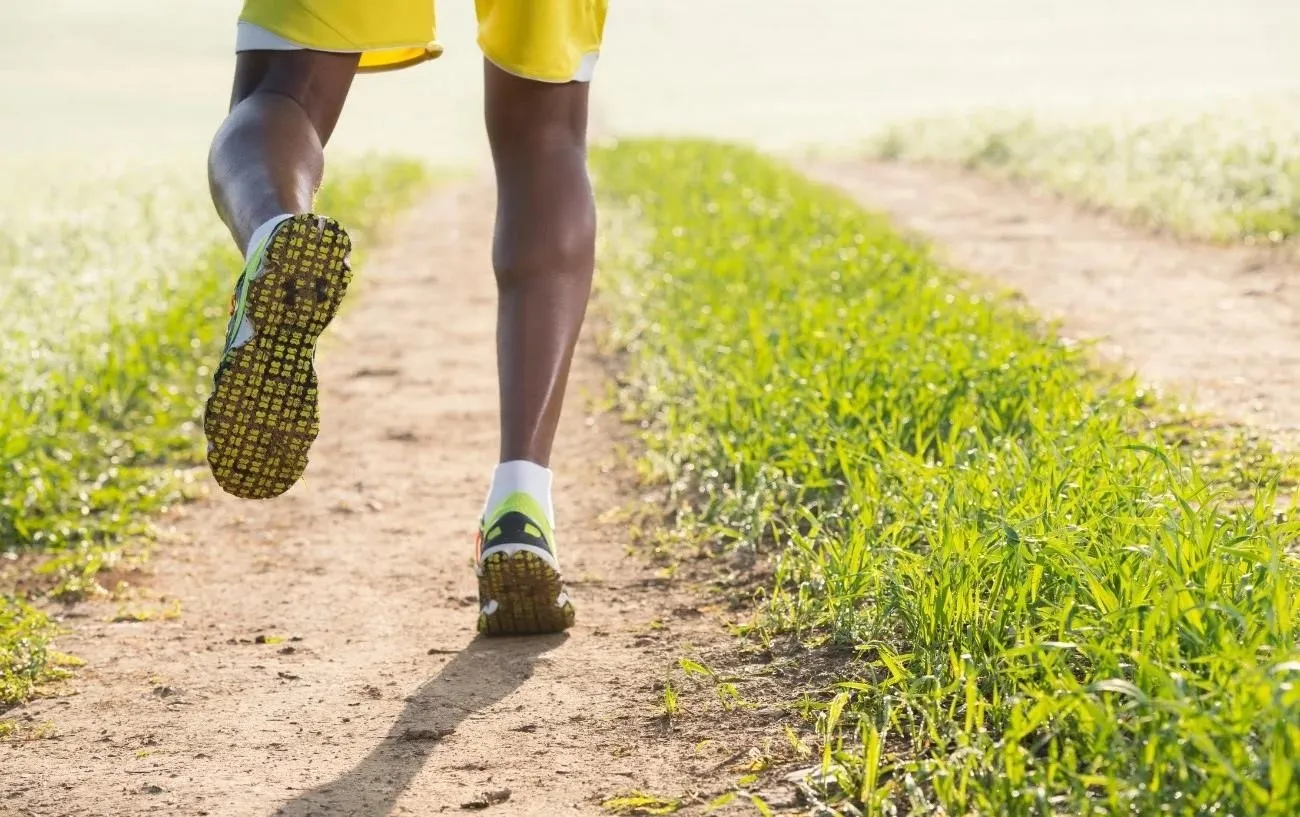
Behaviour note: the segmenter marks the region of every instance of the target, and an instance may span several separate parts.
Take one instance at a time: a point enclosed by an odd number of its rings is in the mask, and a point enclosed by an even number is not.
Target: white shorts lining
[[[290,41],[258,25],[240,20],[237,26],[235,48],[236,52],[260,50],[279,51],[285,51],[308,50],[306,46]],[[310,49],[332,53],[362,53],[360,49],[348,50]]]

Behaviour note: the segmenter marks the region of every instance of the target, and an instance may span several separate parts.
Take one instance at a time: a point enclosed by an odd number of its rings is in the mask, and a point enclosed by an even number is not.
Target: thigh
[[[306,112],[323,144],[327,142],[337,123],[358,65],[359,55],[355,53],[333,53],[301,49],[245,51],[238,53],[231,102],[231,108],[256,92],[273,93],[293,99]]]
[[[476,0],[479,28],[479,44],[488,60],[502,70],[517,77],[551,83],[581,82],[590,81],[602,43],[608,0]]]

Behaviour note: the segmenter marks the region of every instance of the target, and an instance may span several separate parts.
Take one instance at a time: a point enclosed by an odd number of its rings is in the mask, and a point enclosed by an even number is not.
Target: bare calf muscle
[[[316,339],[333,317],[348,285],[350,240],[340,224],[309,212],[324,171],[324,149],[338,122],[356,72],[413,65],[438,55],[430,0],[373,0],[361,14],[351,0],[246,0],[239,28],[236,72],[229,114],[214,138],[208,163],[214,205],[247,259],[236,288],[224,349],[205,419],[212,470],[225,490],[249,498],[275,498],[297,482],[307,465],[307,453],[319,429],[317,378],[311,364]],[[491,256],[499,293],[497,343],[501,414],[499,455],[481,517],[474,559],[480,587],[479,630],[490,635],[553,632],[571,627],[575,615],[560,574],[553,529],[550,459],[574,350],[586,312],[594,266],[596,212],[586,162],[588,84],[601,39],[605,0],[555,0],[554,14],[536,15],[525,0],[478,0],[479,40],[485,52],[485,121],[496,173],[499,202]]]
[[[586,164],[586,129],[588,87],[585,83],[546,84],[515,77],[485,62],[486,121],[497,177],[498,205],[492,257],[499,290],[498,351],[501,403],[501,461],[525,460],[548,466],[573,351],[585,314],[593,275],[596,222],[595,207]]]
[[[214,138],[209,155],[209,182],[215,205],[242,251],[257,227],[280,213],[307,213],[324,172],[323,151],[339,119],[357,67],[357,55],[301,51],[255,51],[238,54],[230,111]]]

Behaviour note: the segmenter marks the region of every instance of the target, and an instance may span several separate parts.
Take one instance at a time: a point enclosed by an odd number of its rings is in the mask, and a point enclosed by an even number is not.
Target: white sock
[[[254,231],[244,252],[245,259],[265,240],[269,237],[274,230],[284,221],[293,217],[293,214],[285,213],[273,217],[265,222]]]
[[[553,472],[547,468],[525,460],[514,460],[499,464],[494,471],[484,510],[484,516],[493,511],[512,494],[518,492],[526,493],[540,505],[546,514],[548,523],[554,528],[554,512],[552,498]]]

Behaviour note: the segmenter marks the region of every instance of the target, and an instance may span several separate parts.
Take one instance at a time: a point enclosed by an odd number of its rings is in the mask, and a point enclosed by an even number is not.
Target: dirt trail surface
[[[323,386],[323,428],[305,482],[272,503],[245,503],[216,494],[162,521],[171,543],[148,565],[150,589],[182,604],[179,619],[112,624],[114,605],[82,605],[59,647],[88,660],[69,698],[40,700],[8,714],[23,724],[51,723],[54,737],[0,746],[0,815],[285,815],[289,817],[420,815],[477,810],[514,815],[601,814],[601,800],[629,790],[682,793],[718,760],[692,750],[700,734],[679,741],[655,719],[656,685],[688,641],[709,641],[719,630],[627,552],[627,529],[602,519],[631,498],[612,463],[615,437],[607,419],[590,415],[586,397],[602,388],[601,371],[588,349],[578,362],[555,459],[561,555],[578,607],[578,626],[566,637],[477,640],[470,542],[496,452],[495,293],[487,262],[493,205],[490,187],[473,182],[439,191],[402,222],[361,268],[350,306],[326,335],[318,366]]]
[[[960,267],[987,275],[1021,293],[1039,312],[1059,321],[1065,338],[1096,341],[1101,356],[1139,371],[1145,380],[1184,396],[1194,405],[1218,417],[1263,429],[1291,448],[1300,443],[1300,329],[1296,319],[1300,298],[1294,287],[1295,258],[1281,251],[1212,247],[1150,234],[1018,185],[981,178],[950,169],[892,163],[836,161],[809,165],[810,176],[846,190],[869,208],[889,214],[902,227],[933,240],[945,258]]]

